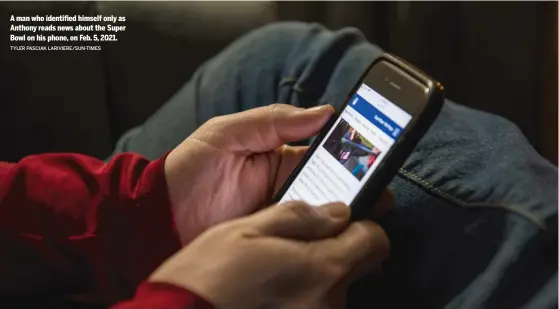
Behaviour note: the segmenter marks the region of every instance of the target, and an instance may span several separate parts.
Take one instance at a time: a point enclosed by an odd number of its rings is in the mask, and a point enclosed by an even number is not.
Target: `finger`
[[[308,146],[290,146],[284,145],[278,149],[278,154],[281,160],[277,169],[274,186],[274,195],[277,193],[305,155],[309,148]]]
[[[394,196],[390,190],[386,189],[381,194],[372,211],[372,218],[374,219],[379,218],[394,210],[395,210],[395,201]]]
[[[258,213],[251,219],[257,231],[262,235],[286,238],[290,238],[303,241],[315,240],[334,236],[341,232],[347,225],[349,221],[350,213],[349,207],[341,203],[335,203],[314,207],[302,202],[289,202],[270,207]]]
[[[378,265],[388,257],[390,247],[388,239],[383,229],[376,223],[369,221],[353,222],[344,232],[335,237],[316,242],[310,243],[307,245],[314,246],[313,251],[319,258],[339,264],[334,266],[340,267],[348,272],[363,265]]]
[[[210,120],[192,135],[217,148],[233,152],[240,152],[259,153],[273,150],[284,144],[312,137],[318,133],[334,112],[333,106],[325,105],[319,106],[309,109],[304,109],[284,104],[276,104],[265,107],[257,108],[235,114],[217,117]]]

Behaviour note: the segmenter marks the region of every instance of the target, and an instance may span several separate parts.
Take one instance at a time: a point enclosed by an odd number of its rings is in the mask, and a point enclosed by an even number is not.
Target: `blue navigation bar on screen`
[[[402,128],[391,120],[389,117],[384,114],[363,98],[356,93],[350,101],[349,105],[365,118],[375,125],[390,137],[394,139],[395,141],[402,132]]]

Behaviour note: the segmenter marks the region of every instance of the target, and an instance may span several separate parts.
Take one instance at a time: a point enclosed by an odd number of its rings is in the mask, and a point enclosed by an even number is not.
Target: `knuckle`
[[[208,127],[212,127],[215,123],[220,121],[220,119],[218,119],[222,116],[218,116],[208,119],[201,127],[201,128]]]
[[[326,274],[328,278],[330,278],[334,280],[337,280],[343,277],[347,272],[347,267],[337,259],[328,259],[325,264],[326,264],[324,268]]]
[[[273,112],[274,111],[280,106],[283,104],[280,103],[274,103],[267,106],[267,108],[271,111]]]
[[[327,280],[337,280],[342,277],[347,273],[347,269],[344,262],[342,258],[332,254],[324,255],[317,251],[313,245],[309,246],[304,258],[304,262],[300,266],[303,271],[310,273],[314,273]]]
[[[269,113],[271,120],[271,122],[275,125],[278,118],[283,108],[285,108],[285,104],[275,103],[266,107],[266,112]]]
[[[379,250],[386,251],[387,254],[390,248],[390,242],[388,237],[384,229],[379,225],[378,224],[374,224],[373,231],[373,235],[376,241],[378,251]]]
[[[265,113],[269,113],[270,117],[274,120],[282,117],[287,115],[292,111],[300,109],[296,107],[291,105],[280,103],[275,103],[269,105],[264,108]]]
[[[283,108],[285,108],[286,104],[278,103],[274,103],[267,106],[268,110],[273,113],[277,112]]]
[[[361,239],[363,239],[363,244],[366,245],[370,255],[374,256],[376,260],[382,261],[388,258],[390,250],[390,242],[386,233],[384,229],[379,225],[373,222],[365,222],[359,226],[359,232],[362,234]]]
[[[196,139],[200,141],[208,144],[214,146],[215,141],[223,139],[228,130],[227,126],[228,116],[217,116],[208,120],[204,123],[190,136],[188,138]]]
[[[310,219],[316,219],[317,217],[313,208],[309,204],[302,202],[290,202],[283,205],[286,207],[286,211],[290,212],[290,213],[299,218],[312,220]]]
[[[218,239],[223,242],[233,242],[238,244],[243,243],[242,239],[246,238],[247,234],[251,234],[251,230],[246,223],[239,220],[232,220],[234,221],[222,223],[216,226],[216,228],[214,236]]]
[[[327,254],[313,254],[313,257],[308,260],[312,261],[312,265],[309,267],[316,267],[317,271],[324,274],[325,277],[329,279],[338,279],[344,276],[350,269],[351,265],[348,265],[347,257],[341,254],[331,252]]]
[[[298,214],[304,212],[308,212],[310,206],[304,202],[301,202],[297,201],[295,202],[288,202],[283,205],[287,211],[292,212]]]
[[[218,116],[210,118],[202,127],[214,129],[219,128],[223,123],[226,119],[227,116],[225,116],[221,115],[223,116]]]
[[[201,125],[192,135],[193,136],[199,138],[204,139],[208,132],[212,132],[216,126],[216,125],[221,120],[217,119],[216,120],[217,116],[208,120]]]

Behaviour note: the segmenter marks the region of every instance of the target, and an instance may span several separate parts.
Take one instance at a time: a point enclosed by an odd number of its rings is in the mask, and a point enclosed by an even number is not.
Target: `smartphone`
[[[280,204],[288,201],[299,200],[314,206],[334,202],[342,202],[352,207],[352,219],[364,218],[371,212],[371,208],[438,115],[444,102],[444,90],[442,85],[418,69],[401,59],[391,54],[384,54],[373,62],[350,93],[343,107],[338,110],[315,139],[306,155],[274,198],[274,202]]]

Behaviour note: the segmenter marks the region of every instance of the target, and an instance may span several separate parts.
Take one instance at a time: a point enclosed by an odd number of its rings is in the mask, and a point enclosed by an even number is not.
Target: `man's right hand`
[[[345,205],[337,203],[314,207],[298,202],[291,202],[265,209],[253,215],[221,224],[211,228],[168,260],[152,274],[149,281],[169,283],[195,292],[219,308],[242,308],[246,309],[273,308],[333,308],[333,298],[343,297],[350,281],[366,269],[377,266],[388,256],[389,242],[382,228],[373,222],[349,222],[350,209]]]

